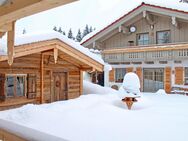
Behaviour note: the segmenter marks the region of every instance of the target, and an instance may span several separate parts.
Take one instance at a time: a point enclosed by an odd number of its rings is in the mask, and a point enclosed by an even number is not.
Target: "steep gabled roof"
[[[83,45],[90,41],[95,37],[99,35],[113,26],[117,24],[123,19],[124,19],[134,12],[135,12],[139,9],[146,6],[147,7],[160,9],[162,10],[166,10],[170,12],[174,12],[182,14],[188,14],[188,11],[184,11],[179,9],[175,9],[166,7],[159,6],[157,5],[149,4],[142,2],[142,4],[138,6],[124,15],[122,16],[118,19],[113,22],[104,28],[98,31],[94,32],[93,32],[85,37],[81,42],[81,45]]]

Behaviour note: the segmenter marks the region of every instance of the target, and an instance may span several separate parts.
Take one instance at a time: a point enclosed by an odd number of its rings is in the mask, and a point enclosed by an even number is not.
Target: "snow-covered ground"
[[[116,91],[109,88],[103,88],[97,85],[94,85],[88,82],[84,82],[84,93],[91,93],[88,95],[86,94],[76,99],[60,102],[56,102],[51,104],[35,105],[30,104],[17,109],[0,112],[0,124],[2,119],[4,120],[37,130],[57,137],[66,139],[70,141],[188,141],[188,136],[187,132],[188,126],[188,97],[180,95],[172,95],[148,93],[143,93],[141,98],[133,105],[132,110],[128,110],[126,105],[120,101],[121,99]]]

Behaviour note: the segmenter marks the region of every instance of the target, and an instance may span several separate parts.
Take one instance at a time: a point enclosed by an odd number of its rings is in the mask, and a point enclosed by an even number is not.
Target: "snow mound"
[[[127,92],[138,93],[140,93],[140,81],[138,76],[136,76],[138,75],[132,72],[128,73],[124,76],[124,78],[122,86]]]
[[[123,98],[126,96],[132,96],[139,95],[140,93],[140,81],[138,76],[137,75],[137,74],[130,72],[131,73],[127,73],[124,77],[123,83],[119,90],[120,97]]]
[[[88,81],[84,81],[83,84],[83,94],[108,94],[112,93],[110,94],[114,93],[114,94],[119,92],[111,88],[107,87],[103,87],[99,85],[95,84],[92,83]]]
[[[164,89],[159,89],[156,93],[156,94],[160,94],[163,95],[167,94]]]

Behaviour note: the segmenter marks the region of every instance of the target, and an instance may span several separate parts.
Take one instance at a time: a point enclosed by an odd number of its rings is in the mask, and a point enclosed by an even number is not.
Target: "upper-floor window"
[[[184,80],[184,84],[187,85],[188,85],[188,67],[185,68],[185,72],[184,77],[185,75]]]
[[[171,43],[170,42],[170,31],[158,31],[157,34],[157,44]]]
[[[140,45],[148,45],[149,43],[149,33],[139,33],[141,34],[137,34],[137,43],[138,47]]]
[[[124,77],[126,73],[126,69],[124,68],[116,68],[115,71],[115,78],[116,82],[123,82]]]

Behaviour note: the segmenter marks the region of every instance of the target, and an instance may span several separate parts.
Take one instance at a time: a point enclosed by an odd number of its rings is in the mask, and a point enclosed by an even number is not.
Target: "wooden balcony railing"
[[[114,63],[129,62],[148,61],[153,61],[157,60],[160,61],[177,60],[188,59],[188,43],[183,43],[185,44],[173,44],[157,46],[139,47],[120,48],[116,48],[105,50],[102,52],[103,58],[106,61],[104,62]]]

